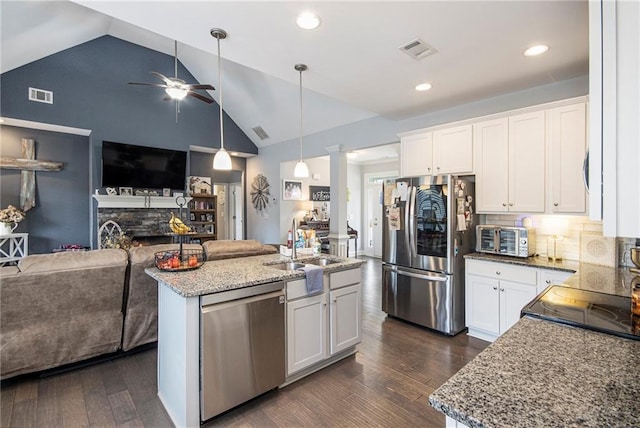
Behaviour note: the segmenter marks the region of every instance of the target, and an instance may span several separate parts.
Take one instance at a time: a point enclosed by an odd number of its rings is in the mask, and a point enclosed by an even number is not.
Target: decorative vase
[[[0,235],[7,235],[12,234],[16,227],[17,227],[17,223],[8,223],[0,222]]]

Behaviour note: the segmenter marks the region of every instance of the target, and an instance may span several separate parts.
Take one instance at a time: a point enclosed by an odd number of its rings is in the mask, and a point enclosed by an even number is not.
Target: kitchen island
[[[176,426],[199,426],[202,421],[211,417],[205,408],[212,402],[202,398],[209,383],[202,380],[204,359],[201,345],[205,339],[203,329],[205,306],[213,302],[224,308],[233,303],[261,293],[279,293],[282,310],[275,310],[284,314],[284,290],[289,283],[304,281],[305,272],[298,270],[286,270],[275,268],[274,264],[290,261],[287,257],[273,254],[205,262],[199,269],[181,272],[167,272],[154,268],[147,269],[146,273],[158,281],[158,395],[169,415]],[[261,342],[263,347],[274,347],[257,332],[234,331],[236,325],[226,316],[221,316],[219,324],[229,329],[227,349],[218,348],[213,353],[228,352],[230,356],[228,372],[241,374],[247,370],[236,371],[245,356],[239,355],[234,356],[231,348],[236,345],[241,346],[247,337],[242,334],[250,334],[249,339]],[[363,261],[352,259],[339,259],[331,257],[333,263],[323,267],[323,276],[350,277],[350,284],[356,284],[359,291],[359,268]],[[326,359],[325,364],[355,353],[355,344]],[[284,371],[286,362],[283,356],[282,361],[274,363]],[[329,294],[329,281],[325,281],[323,294]],[[241,312],[250,318],[256,315],[241,308]],[[281,331],[285,330],[284,319],[281,318]],[[332,300],[332,304],[342,309],[341,305]],[[232,394],[235,385],[230,385],[228,389]],[[360,321],[356,320],[358,332],[360,328]],[[216,402],[226,397],[216,397]],[[256,379],[246,380],[255,383]],[[277,307],[278,299],[276,295],[275,300]]]

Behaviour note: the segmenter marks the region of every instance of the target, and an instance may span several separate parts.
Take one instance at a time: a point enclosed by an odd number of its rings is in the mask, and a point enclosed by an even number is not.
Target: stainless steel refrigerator
[[[455,335],[465,328],[465,292],[464,255],[475,249],[475,227],[478,217],[475,213],[475,184],[473,176],[447,176],[405,177],[384,182],[383,225],[383,279],[382,310],[389,315],[433,329],[449,335]]]

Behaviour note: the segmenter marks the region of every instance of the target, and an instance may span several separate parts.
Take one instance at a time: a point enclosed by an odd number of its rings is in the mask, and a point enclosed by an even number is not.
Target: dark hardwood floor
[[[428,395],[486,347],[488,343],[462,333],[452,338],[387,317],[381,310],[381,265],[379,259],[365,258],[368,262],[363,267],[363,339],[356,354],[284,388],[270,392],[211,420],[205,426],[303,427],[308,426],[345,426],[444,427],[445,417],[428,406]],[[0,393],[1,403],[1,427],[78,427],[82,426],[167,427],[172,425],[156,394],[156,349],[151,349],[110,361],[42,378],[30,377],[3,383]]]

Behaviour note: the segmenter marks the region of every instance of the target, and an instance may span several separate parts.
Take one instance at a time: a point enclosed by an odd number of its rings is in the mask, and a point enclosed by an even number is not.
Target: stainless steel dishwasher
[[[284,383],[285,379],[285,311],[283,282],[275,282],[225,292],[202,296],[200,303],[200,412],[201,420],[204,421]]]

